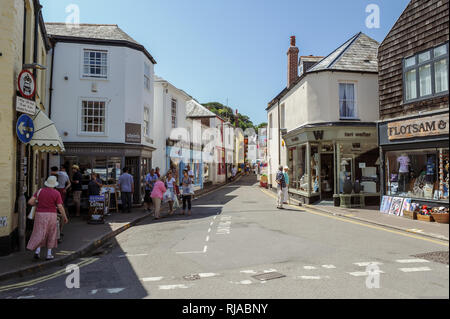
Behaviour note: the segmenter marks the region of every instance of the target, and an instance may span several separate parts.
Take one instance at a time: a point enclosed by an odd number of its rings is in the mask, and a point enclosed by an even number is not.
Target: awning
[[[33,139],[30,141],[30,145],[36,149],[42,152],[53,152],[60,153],[65,152],[64,145],[60,136],[53,121],[51,121],[45,113],[40,110],[38,110],[36,114],[32,116],[35,128]]]

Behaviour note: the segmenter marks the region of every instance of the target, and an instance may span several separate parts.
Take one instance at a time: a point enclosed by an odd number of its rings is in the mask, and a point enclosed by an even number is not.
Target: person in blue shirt
[[[123,174],[119,177],[118,184],[121,193],[122,205],[122,212],[125,213],[131,213],[132,203],[132,195],[134,192],[134,181],[133,176],[128,173],[129,172],[128,168],[125,167],[123,170]]]
[[[152,204],[151,194],[155,182],[158,180],[158,176],[156,174],[154,169],[151,169],[149,173],[145,176],[145,186],[144,207],[144,211],[152,212],[151,211]]]
[[[285,181],[286,186],[283,190],[284,204],[288,204],[289,198],[289,191],[288,193],[289,185],[289,173],[288,175],[289,168],[290,167],[286,166],[284,168],[284,173],[283,173]]]
[[[283,199],[284,195],[283,191],[285,187],[286,189],[286,184],[283,171],[283,166],[279,166],[278,172],[276,173],[277,193],[277,208],[279,209],[283,209]]]

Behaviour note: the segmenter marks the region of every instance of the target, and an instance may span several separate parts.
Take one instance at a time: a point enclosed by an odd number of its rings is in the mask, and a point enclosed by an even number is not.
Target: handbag
[[[37,194],[36,202],[34,206],[32,208],[27,218],[31,220],[34,220],[37,207],[39,195],[40,195],[41,189],[40,189]]]

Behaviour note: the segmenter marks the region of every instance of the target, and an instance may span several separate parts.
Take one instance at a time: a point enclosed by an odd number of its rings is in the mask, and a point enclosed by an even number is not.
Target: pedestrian
[[[186,169],[188,172],[188,176],[192,179],[194,179],[194,174],[193,169],[192,171],[189,163],[186,167]]]
[[[58,172],[57,178],[58,184],[59,185],[55,188],[60,194],[63,202],[63,206],[66,212],[67,202],[67,193],[71,186],[70,179],[66,171],[64,166],[61,166]],[[58,239],[58,243],[62,243],[62,237],[64,237],[63,228],[64,228],[64,224],[62,221],[62,216],[59,212],[58,214],[59,234]]]
[[[286,187],[283,190],[283,196],[284,204],[288,204],[289,200],[289,173],[288,175],[289,167],[287,166],[284,167],[284,171],[283,175],[285,180]]]
[[[77,165],[73,165],[72,167],[73,173],[72,180],[71,185],[72,183],[72,191],[73,199],[76,209],[76,216],[79,217],[80,215],[81,200],[82,188],[82,179],[83,177],[80,171],[80,167]]]
[[[99,176],[95,173],[92,173],[91,175],[91,179],[88,185],[88,190],[89,196],[96,196],[100,195],[102,184],[103,186],[102,180],[97,177]]]
[[[152,201],[154,206],[155,214],[155,218],[153,219],[157,219],[157,220],[161,218],[160,215],[161,204],[163,199],[163,196],[167,189],[166,188],[164,184],[161,180],[161,178],[158,178],[153,187],[153,189],[151,195]]]
[[[165,198],[169,204],[169,215],[173,215],[174,211],[174,203],[176,199],[176,195],[174,187],[176,183],[176,179],[173,176],[172,171],[169,170],[166,177],[165,185],[167,190],[166,189],[167,198]]]
[[[132,203],[132,195],[134,192],[134,181],[133,176],[128,173],[129,171],[127,167],[123,167],[123,174],[119,177],[118,184],[121,193],[122,207],[122,213],[131,213]]]
[[[68,219],[63,206],[63,202],[60,193],[55,188],[58,184],[56,176],[50,176],[44,184],[45,187],[37,191],[28,202],[29,205],[36,206],[36,210],[34,220],[33,232],[27,246],[27,250],[35,251],[34,255],[34,259],[40,259],[41,248],[46,247],[47,249],[47,255],[46,260],[51,260],[55,258],[52,254],[52,249],[57,248],[57,209],[63,217],[63,222],[68,224]]]
[[[148,211],[150,214],[152,203],[151,192],[153,188],[154,184],[157,180],[158,178],[156,174],[155,175],[155,170],[152,168],[145,178],[145,186],[144,207],[144,211]]]
[[[279,167],[278,171],[276,175],[277,189],[277,208],[279,209],[283,209],[283,194],[284,196],[283,190],[286,186],[286,185],[283,172],[283,166],[279,166]]]
[[[161,168],[157,167],[156,166],[155,173],[158,177],[159,178],[161,178],[160,169]]]
[[[185,215],[186,208],[188,208],[188,216],[191,216],[191,201],[193,193],[192,189],[192,185],[193,181],[192,180],[188,175],[188,170],[184,170],[183,173],[183,177],[181,182],[182,190],[183,210],[182,215]]]

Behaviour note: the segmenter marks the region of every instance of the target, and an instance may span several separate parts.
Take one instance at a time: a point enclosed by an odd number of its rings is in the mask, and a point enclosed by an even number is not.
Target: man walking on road
[[[77,165],[73,165],[72,167],[73,173],[72,180],[71,185],[72,183],[73,201],[74,202],[76,209],[76,216],[78,217],[80,216],[81,204],[82,185],[82,181],[83,177],[80,171],[80,167]]]
[[[283,198],[284,204],[288,204],[289,198],[289,173],[288,175],[289,168],[290,167],[286,166],[284,168],[284,173],[283,173],[286,185],[286,186],[283,190]]]
[[[123,173],[119,178],[118,182],[121,193],[122,207],[122,213],[127,213],[125,212],[131,213],[132,201],[132,195],[134,192],[134,181],[133,176],[128,173],[128,168],[125,167],[123,170]]]
[[[283,166],[279,166],[279,169],[276,175],[277,189],[277,208],[279,209],[283,209],[283,205],[284,195],[283,191],[285,187],[286,189],[286,184],[283,171]]]

